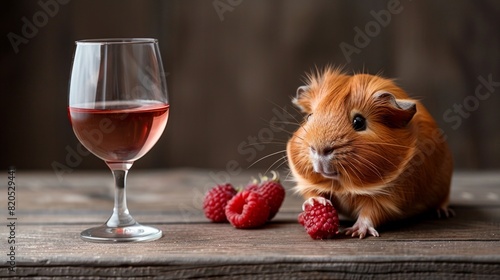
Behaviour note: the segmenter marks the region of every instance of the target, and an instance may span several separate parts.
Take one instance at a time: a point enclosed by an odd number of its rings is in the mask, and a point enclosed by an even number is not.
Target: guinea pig
[[[329,199],[339,213],[356,220],[353,226],[344,230],[346,235],[362,238],[368,235],[379,236],[376,228],[382,224],[392,221],[403,219],[432,210],[437,210],[439,216],[443,215],[447,217],[454,214],[448,207],[453,161],[443,133],[429,113],[419,101],[411,98],[391,80],[378,76],[366,74],[347,75],[336,69],[328,67],[323,71],[308,75],[308,84],[299,88],[293,102],[306,115],[303,121],[287,142],[287,157],[291,173],[296,184],[295,190],[307,200],[303,203],[311,203],[311,198]]]

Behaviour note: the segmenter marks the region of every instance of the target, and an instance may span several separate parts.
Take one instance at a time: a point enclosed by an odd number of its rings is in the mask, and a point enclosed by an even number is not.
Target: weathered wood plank
[[[98,258],[102,261],[113,262],[119,259],[125,260],[146,259],[151,261],[160,260],[174,256],[227,256],[244,259],[248,257],[261,258],[287,256],[325,258],[325,259],[336,258],[345,259],[374,256],[383,259],[391,259],[395,256],[405,256],[416,261],[421,257],[437,257],[450,256],[457,260],[478,259],[488,257],[500,261],[500,243],[498,239],[474,239],[448,238],[444,236],[427,237],[422,234],[414,235],[405,231],[392,233],[388,232],[379,238],[360,239],[347,237],[341,237],[336,239],[320,241],[310,239],[299,224],[275,223],[261,229],[249,230],[236,230],[225,224],[199,223],[201,224],[153,224],[164,230],[164,236],[159,241],[150,243],[114,244],[99,244],[84,242],[79,239],[80,225],[20,226],[16,243],[19,247],[19,260],[35,261],[40,258],[49,258],[63,263],[74,257],[75,262]]]
[[[164,238],[150,243],[114,244],[97,244],[80,241],[79,234],[83,229],[105,222],[112,209],[111,175],[106,172],[68,174],[61,182],[51,173],[18,173],[17,183],[16,276],[65,277],[155,278],[161,275],[173,278],[204,277],[235,278],[357,278],[368,275],[376,279],[399,278],[418,279],[441,278],[468,278],[485,279],[500,278],[500,173],[457,173],[453,180],[452,200],[457,216],[450,219],[437,219],[431,216],[424,216],[407,221],[391,224],[380,229],[381,237],[362,240],[344,237],[323,241],[311,240],[296,220],[303,199],[291,193],[291,182],[285,182],[288,192],[283,208],[273,222],[260,229],[252,230],[237,230],[226,224],[212,224],[205,219],[201,210],[201,203],[205,190],[214,184],[207,170],[173,170],[131,173],[128,195],[131,212],[139,222],[156,225],[164,231]],[[254,173],[249,171],[231,179],[237,184],[244,185]],[[0,277],[10,276],[4,261],[0,261]],[[9,251],[7,242],[0,242],[0,253]],[[0,228],[0,236],[8,236],[7,226]],[[2,206],[1,217],[6,225],[6,209]],[[0,195],[0,205],[6,205],[6,195]],[[350,221],[342,219],[342,226],[350,225]]]
[[[467,206],[455,207],[457,216],[449,219],[438,219],[432,215],[428,215],[380,227],[381,239],[400,240],[416,239],[423,240],[500,240],[500,207],[490,207],[478,209]],[[66,213],[51,214],[42,212],[37,214],[19,215],[18,224],[29,226],[54,226],[77,225],[82,229],[103,223],[111,212],[105,211],[98,212],[70,211]],[[133,214],[138,221],[147,224],[160,224],[166,227],[187,224],[210,224],[201,212],[184,217],[179,211],[169,212],[139,212]],[[298,212],[286,212],[282,211],[274,218],[272,223],[263,227],[281,226],[287,224],[296,225]],[[348,220],[341,220],[341,226],[348,226],[353,222]],[[222,230],[232,229],[226,224],[227,228],[222,226]]]
[[[143,279],[196,279],[200,278],[233,279],[360,279],[368,278],[377,279],[497,279],[499,275],[498,265],[489,263],[480,264],[467,262],[442,262],[438,261],[426,262],[363,262],[357,263],[335,262],[294,261],[278,262],[270,260],[265,263],[260,262],[238,263],[230,263],[226,262],[218,264],[210,263],[198,263],[188,266],[175,264],[167,265],[151,265],[137,266],[133,265],[113,266],[53,266],[47,265],[27,267],[22,267],[18,272],[20,276],[34,276],[40,278],[61,276],[81,279],[110,278]]]
[[[343,273],[357,275],[363,274],[400,275],[408,274],[423,275],[433,272],[439,272],[443,275],[463,275],[467,273],[496,275],[500,278],[500,242],[492,240],[475,241],[467,240],[448,240],[444,238],[436,238],[429,240],[414,238],[409,233],[406,239],[393,240],[393,234],[387,233],[378,238],[359,239],[345,238],[323,241],[311,240],[298,224],[276,223],[262,229],[254,230],[236,230],[225,224],[156,224],[165,231],[165,236],[156,242],[148,243],[118,244],[95,244],[81,241],[78,237],[81,225],[21,226],[19,232],[17,258],[18,262],[17,275],[29,275],[34,273],[39,276],[66,275],[132,276],[157,275],[168,272],[175,276],[206,276],[252,275],[261,269],[260,273],[284,276],[298,272],[304,276],[329,276]],[[79,274],[56,274],[72,271]],[[8,274],[4,268],[0,275],[5,276]]]
[[[110,172],[77,172],[64,176],[61,182],[54,174],[45,172],[37,172],[25,173],[18,170],[17,177],[17,195],[19,204],[18,211],[28,213],[40,211],[51,213],[74,211],[111,211],[113,198],[112,179]],[[210,171],[202,170],[181,169],[167,171],[163,170],[146,172],[131,172],[127,190],[129,207],[132,212],[149,211],[179,211],[186,215],[200,212],[204,193],[215,184]],[[489,206],[500,206],[500,172],[478,173],[468,173],[462,172],[454,175],[451,197],[452,205],[458,206],[471,205],[484,207]],[[281,211],[300,211],[301,198],[292,193],[293,182],[284,181],[287,192],[287,197]],[[251,176],[256,176],[257,172],[253,171],[248,171],[236,176],[232,176],[231,181],[237,186],[244,186]],[[7,195],[0,195],[0,203],[6,204]],[[0,187],[6,187],[7,180],[0,180]],[[287,173],[282,172],[283,176]]]

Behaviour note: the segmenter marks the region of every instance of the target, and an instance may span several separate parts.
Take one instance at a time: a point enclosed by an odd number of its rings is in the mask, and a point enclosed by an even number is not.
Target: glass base
[[[88,241],[94,242],[115,243],[124,242],[153,241],[158,239],[162,237],[162,231],[159,229],[153,227],[141,225],[137,223],[129,226],[119,227],[110,227],[105,224],[101,226],[88,229],[83,231],[80,235],[83,240]]]

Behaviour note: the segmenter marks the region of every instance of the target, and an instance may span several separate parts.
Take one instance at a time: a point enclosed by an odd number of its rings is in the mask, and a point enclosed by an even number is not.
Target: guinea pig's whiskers
[[[364,142],[363,145],[382,145],[395,147],[404,148],[408,148],[411,146],[403,145],[395,144],[391,143],[375,142]]]
[[[338,162],[338,166],[340,166],[344,172],[343,173],[343,174],[346,179],[350,184],[351,185],[353,185],[353,182],[351,176],[350,178],[350,174],[341,162]]]
[[[251,164],[250,163],[249,168],[256,164],[257,163],[265,159],[273,156],[278,154],[286,152],[286,150],[282,150],[275,152],[264,156],[258,159]]]
[[[306,146],[310,146],[310,145],[303,137],[296,135],[294,137],[287,141],[300,145],[304,145],[305,144]],[[297,141],[297,139],[300,140],[300,141]],[[303,142],[300,142],[301,140]]]
[[[297,137],[298,139],[302,141],[303,142],[299,142],[295,140],[293,140],[293,144],[294,143],[301,145],[304,145],[308,147],[310,146],[309,141],[308,143],[305,139]]]
[[[279,132],[283,132],[289,135],[293,135],[294,131],[292,131],[288,130],[283,127],[279,126],[275,124],[269,124],[269,127],[273,130],[278,130]],[[295,124],[295,125],[299,126],[301,124]],[[289,124],[293,124],[295,123],[286,123]],[[285,122],[282,123],[285,124]]]
[[[297,122],[285,121],[277,121],[273,123],[279,124],[290,125],[296,126],[300,126],[301,124],[302,123],[295,121]]]
[[[368,169],[372,171],[377,175],[377,177],[383,180],[383,176],[382,175],[377,168],[376,164],[375,164],[366,158],[362,157],[359,157],[359,155],[354,155],[356,156],[352,156],[351,159],[355,160],[359,165],[364,166]],[[361,170],[357,169],[355,170],[359,171]],[[357,157],[359,158],[356,158]]]
[[[272,163],[266,171],[265,173],[269,172],[273,167],[273,166],[278,165],[274,168],[277,169],[281,168],[280,167],[286,163],[287,163],[287,156],[285,153],[285,155],[281,157]],[[278,162],[282,161],[281,162],[281,163]]]
[[[277,155],[281,153],[284,153],[285,155],[280,157],[276,160],[268,167],[264,173],[268,173],[274,166],[274,169],[278,169],[286,163],[288,162],[287,158],[286,149],[285,149],[267,155],[262,157],[251,164],[248,168],[252,167],[252,166],[261,161],[267,158]],[[292,171],[289,168],[285,177],[285,181],[293,181]]]
[[[397,165],[394,164],[392,160],[379,153],[376,146],[369,146],[368,150],[366,146],[364,146],[365,143],[362,144],[364,145],[352,145],[355,147],[359,148],[363,148],[370,152],[370,156],[374,156],[381,159],[387,163],[391,165],[396,168],[397,168]],[[404,148],[407,148],[407,146],[397,145]],[[363,158],[363,159],[365,158],[361,157],[359,158]]]
[[[284,145],[286,145],[287,142],[278,139],[277,141],[264,141],[252,143],[248,143],[241,147],[246,147],[259,146],[271,144],[275,145],[279,145],[280,147]]]
[[[295,182],[295,179],[294,178],[291,170],[288,170],[288,172],[286,176],[285,177],[284,181],[289,182]],[[297,189],[296,191],[298,191]]]
[[[360,187],[364,189],[365,187],[364,182],[359,175],[360,171],[357,165],[353,164],[352,162],[348,162],[351,170],[352,170],[351,174],[353,174],[357,179],[360,186],[356,185],[353,183],[351,183],[351,186],[356,186]]]
[[[389,195],[390,193],[387,189],[383,188],[367,189],[366,188],[358,173],[360,170],[356,168],[356,167],[352,162],[348,162],[351,167],[351,168],[355,171],[351,173],[354,174],[358,179],[361,186],[357,186],[362,188],[358,189],[351,189],[352,192],[362,195],[367,195],[371,196],[380,195]],[[360,165],[365,165],[360,161],[356,159],[354,160],[358,161]],[[379,172],[376,172],[382,180],[383,180],[382,177]],[[350,186],[355,186],[352,182]],[[367,167],[369,168],[373,170],[371,167]]]
[[[278,108],[283,112],[290,116],[291,118],[295,120],[295,123],[289,122],[289,124],[300,125],[301,122],[297,119],[295,115],[291,114],[286,108],[268,99],[267,101],[272,104]],[[297,114],[302,115],[303,113],[298,110],[295,106],[292,106],[292,108]],[[282,122],[285,123],[287,122]]]
[[[372,171],[378,178],[382,179],[382,174],[377,170],[376,166],[371,163],[370,161],[366,161],[364,162],[359,159],[353,158],[353,160],[356,160],[357,164],[356,172],[353,172],[357,175],[359,171],[359,166],[363,166],[367,169]],[[360,179],[361,183],[362,182],[365,181]],[[360,178],[359,176],[356,177]]]
[[[392,160],[381,154],[375,151],[370,151],[372,152],[371,154],[372,156],[376,156],[381,159],[385,161],[386,163],[391,165],[395,168],[399,168],[398,167]]]

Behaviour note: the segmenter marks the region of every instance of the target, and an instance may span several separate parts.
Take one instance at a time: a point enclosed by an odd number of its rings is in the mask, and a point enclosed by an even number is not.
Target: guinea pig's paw
[[[444,218],[450,218],[455,216],[456,215],[454,210],[446,206],[442,206],[436,210],[437,216],[439,219]]]
[[[321,197],[311,197],[305,201],[304,202],[302,205],[302,210],[305,211],[306,207],[306,205],[313,206],[315,201],[318,203],[319,203],[326,206],[327,204],[332,205],[331,201],[326,199],[327,198]]]
[[[366,218],[362,218],[360,217],[352,227],[348,228],[345,229],[345,234],[350,236],[355,237],[359,236],[360,239],[363,239],[368,234],[379,238],[379,234],[375,228],[374,228],[372,223],[370,219]]]

